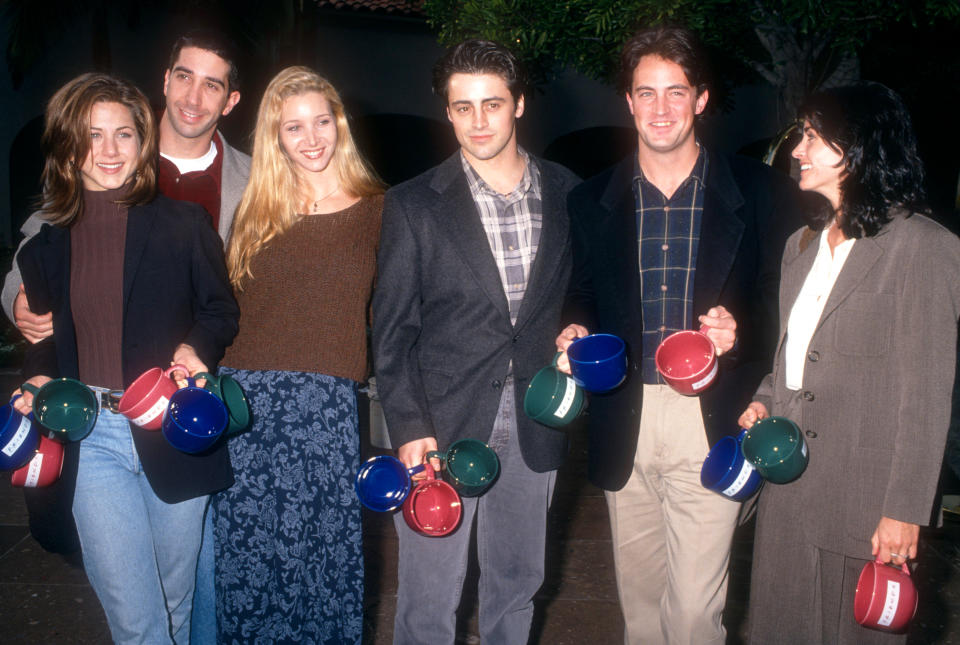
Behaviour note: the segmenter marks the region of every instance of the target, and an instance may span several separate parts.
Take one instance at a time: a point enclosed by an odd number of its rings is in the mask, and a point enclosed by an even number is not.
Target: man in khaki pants
[[[724,644],[725,630],[720,621],[726,593],[730,545],[740,506],[700,486],[699,472],[710,445],[723,436],[738,433],[737,418],[771,364],[777,330],[776,309],[780,259],[787,235],[800,226],[794,183],[756,161],[725,156],[700,144],[694,126],[710,100],[705,58],[693,33],[679,28],[652,28],[637,33],[625,44],[621,57],[620,87],[637,128],[637,152],[572,191],[568,201],[572,222],[574,269],[565,315],[568,325],[556,340],[559,351],[589,332],[613,333],[626,340],[630,360],[626,382],[613,392],[591,397],[589,479],[607,491],[619,594],[626,625],[625,643]],[[653,364],[657,346],[670,333],[703,325],[721,357],[717,381],[697,397],[682,396],[665,384]],[[560,368],[569,368],[564,355]]]

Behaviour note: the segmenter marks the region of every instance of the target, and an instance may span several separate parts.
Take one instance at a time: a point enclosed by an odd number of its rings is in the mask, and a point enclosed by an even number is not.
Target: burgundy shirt
[[[158,189],[164,195],[172,199],[196,203],[202,206],[211,216],[214,229],[218,231],[220,204],[221,174],[223,154],[223,146],[218,133],[212,138],[218,153],[210,166],[204,170],[181,174],[175,165],[163,156],[159,157],[158,174]]]

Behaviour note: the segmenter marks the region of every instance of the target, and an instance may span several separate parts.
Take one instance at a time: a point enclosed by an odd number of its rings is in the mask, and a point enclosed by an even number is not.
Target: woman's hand
[[[34,395],[30,392],[22,392],[19,387],[12,394],[12,396],[21,395],[13,404],[14,408],[23,415],[28,415],[32,410],[32,406]],[[38,388],[40,388],[48,382],[52,380],[50,376],[38,375],[27,380],[26,382]]]
[[[768,417],[769,413],[764,404],[757,401],[752,401],[738,419],[738,423],[741,428],[749,429],[758,421]]]
[[[882,517],[875,531],[871,537],[872,555],[881,562],[901,565],[909,559],[915,559],[917,555],[917,549],[919,534],[919,525],[900,521],[886,517]]]
[[[183,371],[179,369],[173,372],[173,376],[180,387],[186,386],[186,378],[200,372],[205,372],[209,371],[204,363],[200,360],[193,347],[185,343],[181,343],[175,350],[171,365],[178,364],[185,366],[189,370],[189,374],[183,374]],[[206,380],[200,378],[197,382],[197,387],[204,387]]]
[[[557,337],[555,341],[557,351],[562,352],[556,366],[559,371],[569,375],[571,371],[569,360],[566,351],[570,344],[575,340],[589,335],[589,331],[583,325],[572,324],[564,328]]]

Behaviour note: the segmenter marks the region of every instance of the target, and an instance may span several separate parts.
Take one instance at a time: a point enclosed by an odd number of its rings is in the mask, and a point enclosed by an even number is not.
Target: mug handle
[[[420,464],[407,470],[408,474],[412,476],[421,472],[426,469],[426,464]]]
[[[707,325],[703,324],[701,324],[698,331],[702,334],[706,335],[707,331],[711,328]]]
[[[26,382],[21,385],[20,389],[23,391],[27,391],[35,396],[39,393],[39,388],[30,383]],[[15,399],[11,399],[11,403],[12,401]]]
[[[164,376],[168,378],[172,378],[173,372],[179,369],[183,371],[187,376],[189,380],[190,374],[189,369],[185,365],[179,364],[172,365],[163,372]]]
[[[564,353],[559,351],[555,353],[554,358],[553,358],[551,363],[551,367],[556,368],[558,363],[559,358],[563,355],[562,354]]]
[[[907,566],[906,561],[900,565],[901,570],[910,577],[910,572]],[[896,568],[896,566],[891,563],[884,563],[878,558],[874,561],[878,564],[886,566],[890,566]]]
[[[441,469],[445,461],[444,453],[437,451],[430,451],[426,453],[425,459],[428,464],[430,459],[435,458],[439,459],[441,462]]]

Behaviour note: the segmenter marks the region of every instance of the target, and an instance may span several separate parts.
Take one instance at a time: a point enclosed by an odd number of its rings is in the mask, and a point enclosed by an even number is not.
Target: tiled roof
[[[407,14],[412,15],[422,15],[423,0],[315,0],[318,7],[332,7],[338,9],[348,9]]]

